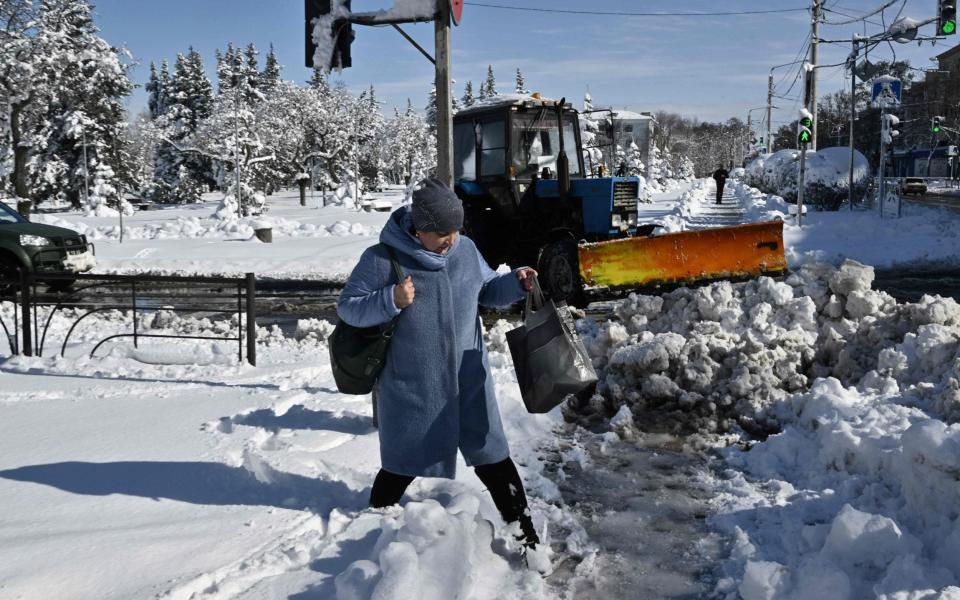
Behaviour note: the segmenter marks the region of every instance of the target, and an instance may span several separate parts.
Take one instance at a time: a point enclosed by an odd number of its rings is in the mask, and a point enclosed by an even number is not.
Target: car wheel
[[[12,293],[18,288],[20,276],[24,268],[21,262],[12,256],[6,255],[0,255],[0,294],[5,296]]]

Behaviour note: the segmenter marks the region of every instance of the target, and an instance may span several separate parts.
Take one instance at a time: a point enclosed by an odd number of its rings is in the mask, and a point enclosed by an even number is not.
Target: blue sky
[[[529,88],[552,97],[566,96],[578,105],[588,87],[596,105],[643,111],[667,110],[706,120],[724,120],[735,115],[745,120],[748,109],[765,105],[769,68],[795,60],[809,31],[809,17],[802,12],[746,17],[636,17],[590,16],[510,11],[470,5],[468,0],[462,25],[453,30],[455,92],[461,96],[465,81],[472,80],[476,89],[492,64],[501,91],[512,91],[515,68],[521,68]],[[272,42],[289,80],[306,81],[310,72],[304,67],[303,0],[94,0],[96,22],[109,43],[126,46],[140,64],[132,73],[136,83],[145,83],[150,61],[172,60],[192,45],[202,54],[212,79],[215,51],[231,41],[241,46],[253,41],[263,52]],[[433,76],[433,66],[391,28],[356,27],[352,67],[338,77],[356,91],[373,84],[388,110],[411,99],[418,110],[424,106]],[[810,5],[810,0],[525,0],[488,0],[490,4],[582,10],[651,12],[766,10]],[[944,45],[894,45],[897,56],[910,58],[916,66],[929,66],[929,59],[957,42]],[[827,0],[827,8],[859,16],[882,4],[883,0]],[[935,0],[907,0],[904,14],[920,19],[933,16]],[[847,88],[840,67],[822,71],[821,92]],[[842,63],[851,45],[825,45],[821,53],[821,64]],[[405,29],[432,52],[433,24],[405,25]],[[823,38],[846,40],[863,25],[823,26]],[[374,10],[392,6],[392,0],[353,0],[353,11]],[[778,100],[774,123],[793,119],[793,101]],[[775,71],[778,93],[786,93],[794,74],[786,68]],[[139,111],[146,105],[142,88],[129,101],[130,110]],[[879,59],[893,56],[885,45],[873,54]],[[879,30],[879,15],[867,28],[870,34]],[[828,13],[829,20],[844,20],[840,13]],[[887,12],[888,21],[895,14],[899,4]],[[759,121],[763,110],[752,114]]]

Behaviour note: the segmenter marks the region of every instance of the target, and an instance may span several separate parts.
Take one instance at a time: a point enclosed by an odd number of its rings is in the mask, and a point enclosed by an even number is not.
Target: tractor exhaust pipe
[[[565,98],[562,98],[556,106],[556,110],[558,125],[559,149],[559,153],[557,161],[557,165],[559,192],[561,198],[566,199],[569,195],[571,185],[569,165],[569,160],[566,153],[564,145],[564,137],[563,108],[565,104]]]

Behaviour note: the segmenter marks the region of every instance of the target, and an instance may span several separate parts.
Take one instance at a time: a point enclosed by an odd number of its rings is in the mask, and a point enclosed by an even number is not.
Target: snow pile
[[[835,210],[848,198],[850,165],[850,149],[839,147],[832,147],[806,153],[804,202],[822,209]],[[799,162],[800,154],[795,150],[782,150],[773,154],[760,156],[747,166],[744,176],[748,184],[768,193],[776,193],[791,202],[797,202],[797,184],[800,166]],[[861,153],[854,151],[854,194],[861,197],[865,192],[867,181],[870,175],[869,163]]]
[[[697,289],[682,288],[658,297],[632,294],[614,308],[617,319],[601,324],[581,320],[580,329],[602,378],[597,392],[607,398],[611,412],[626,404],[636,414],[653,412],[663,416],[677,430],[730,431],[738,427],[755,434],[779,430],[781,420],[773,408],[798,392],[804,392],[815,378],[834,377],[846,384],[872,390],[885,389],[897,381],[913,403],[949,420],[960,420],[960,307],[951,299],[927,297],[915,304],[898,304],[889,294],[872,290],[873,268],[848,260],[839,269],[823,263],[807,264],[783,283],[764,277],[742,284],[721,282]]]
[[[722,282],[695,290],[681,289],[659,296],[632,295],[615,307],[616,319],[599,325],[587,320],[578,323],[601,377],[597,396],[580,408],[580,419],[606,418],[621,439],[630,440],[629,416],[677,431],[729,434],[722,438],[698,438],[739,442],[722,451],[725,460],[714,487],[720,491],[711,524],[732,539],[731,553],[716,591],[725,598],[960,598],[960,547],[960,306],[953,299],[925,296],[920,302],[899,304],[888,294],[871,289],[874,268],[849,260],[838,268],[822,263],[807,264],[781,283],[765,277],[741,285]]]
[[[370,554],[370,559],[356,560],[335,578],[337,600],[401,600],[412,598],[427,600],[444,600],[450,598],[496,598],[508,591],[511,598],[541,598],[544,581],[531,572],[513,571],[506,559],[493,551],[494,539],[494,526],[480,515],[480,501],[476,494],[464,491],[450,499],[446,506],[433,499],[407,503],[404,507],[388,509],[382,520],[379,537]]]
[[[837,379],[818,379],[809,392],[796,395],[778,408],[786,429],[747,451],[729,450],[725,453],[730,469],[726,470],[714,525],[737,540],[727,574],[717,588],[731,598],[803,598],[958,598],[960,589],[960,489],[957,485],[957,466],[960,462],[960,425],[948,425],[909,405],[910,401],[890,379],[882,391],[865,391],[844,387]]]
[[[179,217],[174,220],[157,222],[139,226],[125,226],[123,232],[125,240],[223,239],[230,238],[253,239],[255,229],[266,227],[272,228],[274,237],[340,237],[352,235],[369,237],[379,235],[379,228],[341,220],[328,225],[320,225],[275,217],[263,218],[214,219],[191,217]],[[84,235],[91,241],[120,239],[120,225],[91,226],[81,222],[70,221],[51,215],[37,215],[34,221],[72,229]]]

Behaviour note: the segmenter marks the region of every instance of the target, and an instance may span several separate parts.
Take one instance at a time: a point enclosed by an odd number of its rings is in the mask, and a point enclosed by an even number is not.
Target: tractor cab
[[[454,118],[454,169],[455,189],[465,208],[465,233],[473,239],[490,265],[538,265],[544,287],[556,297],[567,297],[582,286],[576,271],[577,244],[582,241],[594,242],[628,236],[636,232],[638,199],[641,192],[639,178],[587,178],[584,169],[578,113],[566,102],[525,95],[510,94],[498,96],[458,112]],[[570,293],[559,293],[559,285]]]

